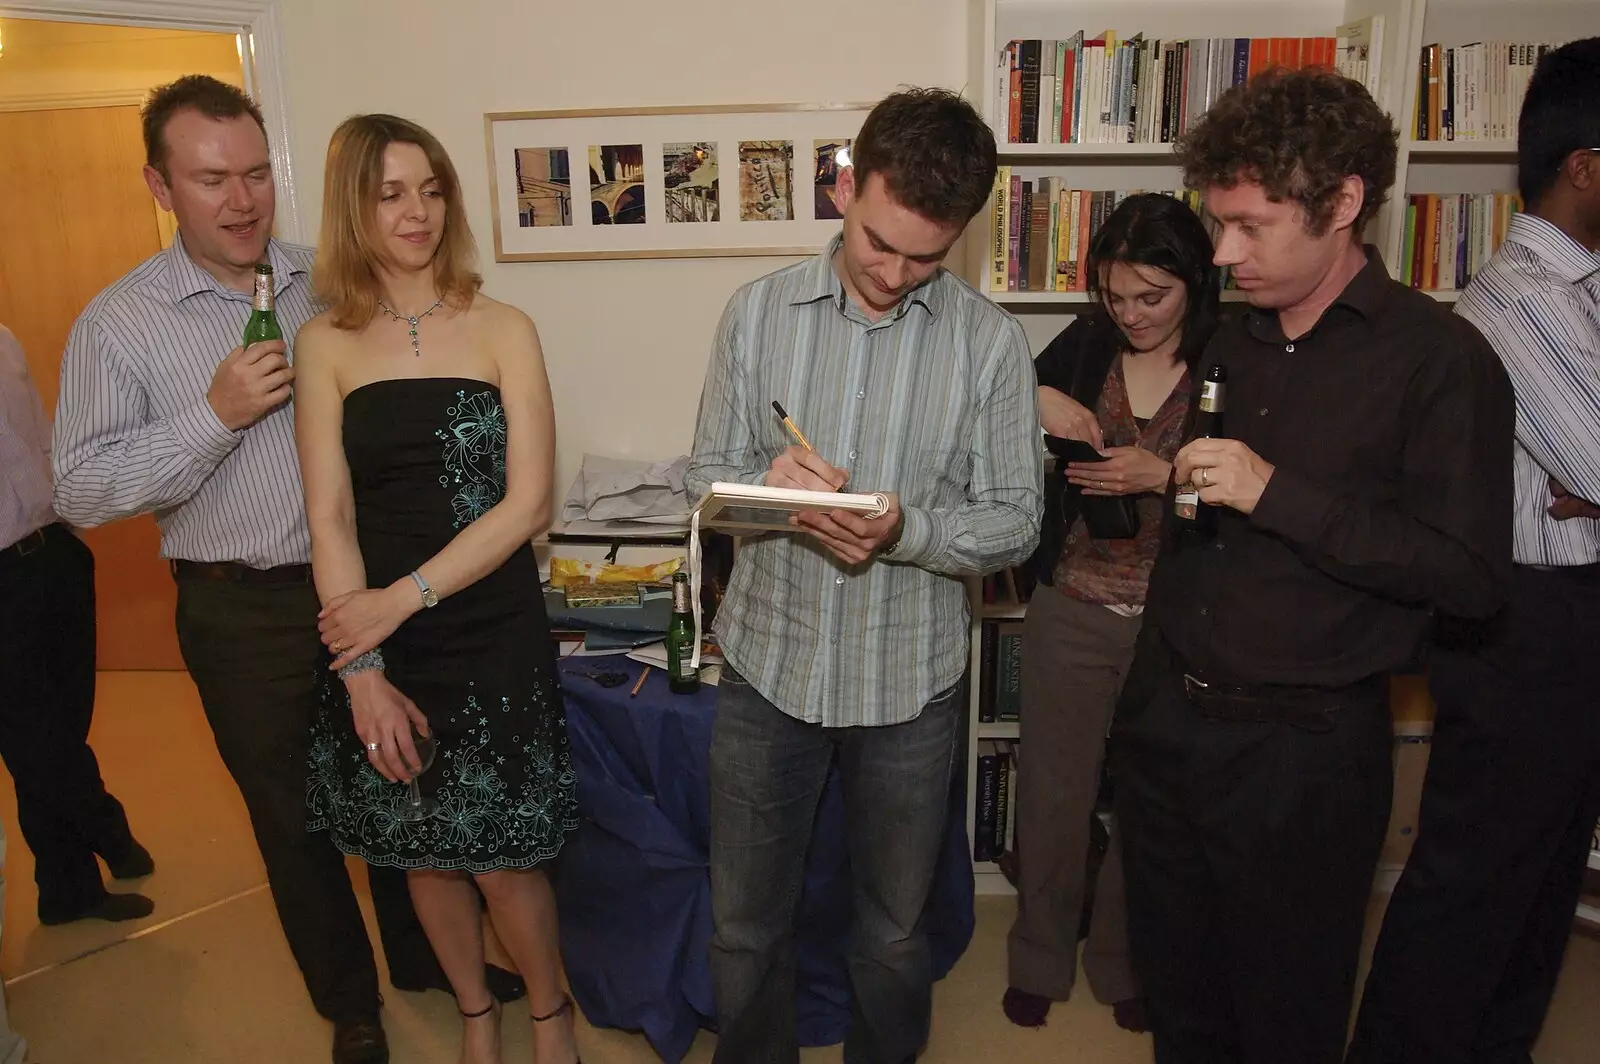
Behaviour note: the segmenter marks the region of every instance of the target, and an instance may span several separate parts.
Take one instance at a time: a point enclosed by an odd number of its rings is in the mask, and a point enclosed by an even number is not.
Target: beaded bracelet
[[[375,648],[359,656],[346,666],[341,667],[338,671],[341,680],[348,680],[354,675],[373,670],[382,671],[385,667],[384,659],[380,649]]]

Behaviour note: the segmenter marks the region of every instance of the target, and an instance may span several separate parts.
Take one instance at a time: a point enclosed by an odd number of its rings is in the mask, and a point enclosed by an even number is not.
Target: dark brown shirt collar
[[[1335,311],[1348,310],[1370,323],[1378,318],[1391,293],[1393,282],[1377,248],[1369,244],[1363,247],[1367,259],[1366,264],[1334,300],[1320,318],[1305,335],[1312,336]],[[1282,343],[1285,339],[1276,309],[1250,308],[1245,317],[1246,328],[1258,339],[1275,343]]]

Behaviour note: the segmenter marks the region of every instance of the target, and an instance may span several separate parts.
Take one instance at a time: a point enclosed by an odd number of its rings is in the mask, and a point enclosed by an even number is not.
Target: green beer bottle
[[[262,263],[255,266],[253,309],[244,331],[242,344],[246,347],[259,342],[282,339],[283,335],[276,316],[274,302],[273,272],[270,264]]]
[[[698,671],[692,664],[695,647],[695,628],[692,608],[691,591],[687,574],[680,572],[673,576],[673,609],[666,636],[669,687],[673,694],[692,694],[699,690],[700,684]]]

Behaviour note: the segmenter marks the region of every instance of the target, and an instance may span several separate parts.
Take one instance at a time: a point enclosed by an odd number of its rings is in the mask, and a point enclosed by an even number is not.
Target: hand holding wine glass
[[[350,677],[346,682],[350,697],[354,728],[366,749],[368,760],[372,767],[391,782],[402,782],[424,770],[414,736],[431,736],[425,716],[413,702],[391,684],[381,670],[371,670]]]

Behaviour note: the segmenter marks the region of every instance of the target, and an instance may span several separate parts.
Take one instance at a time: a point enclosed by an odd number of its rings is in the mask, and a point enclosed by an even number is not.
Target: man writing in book
[[[1415,657],[1435,609],[1482,617],[1500,608],[1510,576],[1512,391],[1482,334],[1440,304],[1392,280],[1375,249],[1360,242],[1395,180],[1397,132],[1362,86],[1328,71],[1266,72],[1224,94],[1178,145],[1178,161],[1214,219],[1215,263],[1228,267],[1250,303],[1247,312],[1218,326],[1202,355],[1198,378],[1226,367],[1225,438],[1193,439],[1175,457],[1174,481],[1195,486],[1214,518],[1183,532],[1172,516],[1149,583],[1146,619],[1111,735],[1117,821],[1122,829],[1131,952],[1146,993],[1157,1064],[1332,1064],[1341,1059],[1372,879],[1390,811],[1392,730],[1387,677]]]
[[[988,199],[997,168],[993,135],[974,110],[952,92],[912,89],[883,99],[866,119],[837,185],[844,231],[817,257],[760,279],[736,292],[719,326],[704,388],[687,484],[693,496],[722,481],[824,491],[884,492],[889,512],[873,520],[840,511],[801,514],[794,534],[763,535],[742,546],[718,614],[717,633],[726,659],[711,750],[710,857],[715,932],[710,949],[720,1028],[717,1063],[797,1061],[793,921],[814,814],[835,757],[842,773],[856,909],[849,965],[854,1003],[845,1059],[862,1064],[900,1064],[913,1058],[927,1038],[931,1009],[931,960],[919,923],[942,841],[958,744],[970,617],[962,578],[1027,559],[1039,536],[1042,472],[1031,361],[1021,326],[940,266],[964,227]],[[780,402],[810,444],[797,445],[771,405]]]

